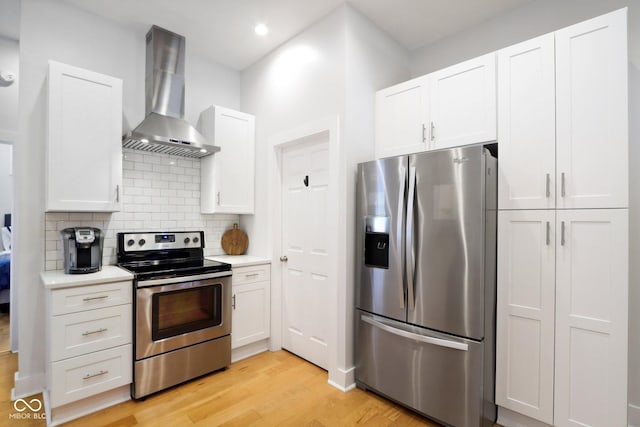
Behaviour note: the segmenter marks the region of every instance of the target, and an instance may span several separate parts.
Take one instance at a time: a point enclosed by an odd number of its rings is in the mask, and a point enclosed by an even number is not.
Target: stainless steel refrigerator
[[[476,145],[379,160],[358,164],[357,206],[356,315],[355,376],[358,387],[372,390],[444,424],[460,427],[492,425],[497,414],[494,402],[495,344],[495,297],[497,160],[486,146]]]

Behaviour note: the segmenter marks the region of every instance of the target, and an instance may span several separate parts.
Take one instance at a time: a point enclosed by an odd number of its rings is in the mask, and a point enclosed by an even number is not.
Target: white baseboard
[[[18,370],[14,375],[14,387],[11,392],[12,400],[31,396],[43,392],[45,381],[45,376],[43,373],[25,377],[21,377]]]
[[[269,339],[264,340],[260,341],[243,346],[232,350],[231,359],[232,363],[255,355],[269,350]]]
[[[498,406],[498,418],[497,423],[502,426],[507,427],[552,427],[547,424],[534,419],[500,406]]]
[[[628,426],[631,427],[640,427],[640,406],[632,405],[634,404],[629,404],[628,407]]]
[[[45,406],[47,409],[47,421],[49,427],[53,427],[84,416],[114,405],[130,400],[130,385],[128,384],[118,388],[93,396],[55,408],[50,407],[48,392],[44,392],[45,400]]]
[[[334,387],[344,392],[346,392],[354,388],[355,388],[355,366],[347,369],[341,369],[339,368],[329,375],[328,383]]]

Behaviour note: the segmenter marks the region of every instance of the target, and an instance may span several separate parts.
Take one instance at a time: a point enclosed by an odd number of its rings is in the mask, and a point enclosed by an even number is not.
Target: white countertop
[[[41,280],[45,288],[50,289],[54,289],[71,287],[127,280],[132,280],[134,275],[116,266],[110,265],[102,266],[102,270],[94,273],[80,274],[65,274],[63,270],[45,271],[40,274]]]
[[[260,257],[248,255],[221,255],[217,256],[205,257],[210,260],[228,263],[232,265],[232,267],[241,267],[257,265],[266,264],[270,264],[271,260],[267,258]]]

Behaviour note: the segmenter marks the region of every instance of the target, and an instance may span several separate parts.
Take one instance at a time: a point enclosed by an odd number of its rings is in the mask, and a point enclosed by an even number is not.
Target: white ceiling
[[[348,3],[372,21],[409,50],[419,48],[523,4],[535,0],[182,0],[57,0],[65,2],[144,32],[153,24],[186,36],[188,48],[216,62],[237,70],[244,69],[284,42],[314,23],[343,3]],[[252,30],[257,22],[265,22],[271,30],[266,37],[257,37]]]

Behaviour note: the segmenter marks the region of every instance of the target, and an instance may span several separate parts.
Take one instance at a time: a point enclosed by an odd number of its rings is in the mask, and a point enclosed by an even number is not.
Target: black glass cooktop
[[[159,260],[136,262],[129,262],[119,263],[118,266],[127,270],[134,274],[137,281],[146,280],[197,275],[220,272],[231,271],[231,265],[229,264],[205,259],[200,260]]]

